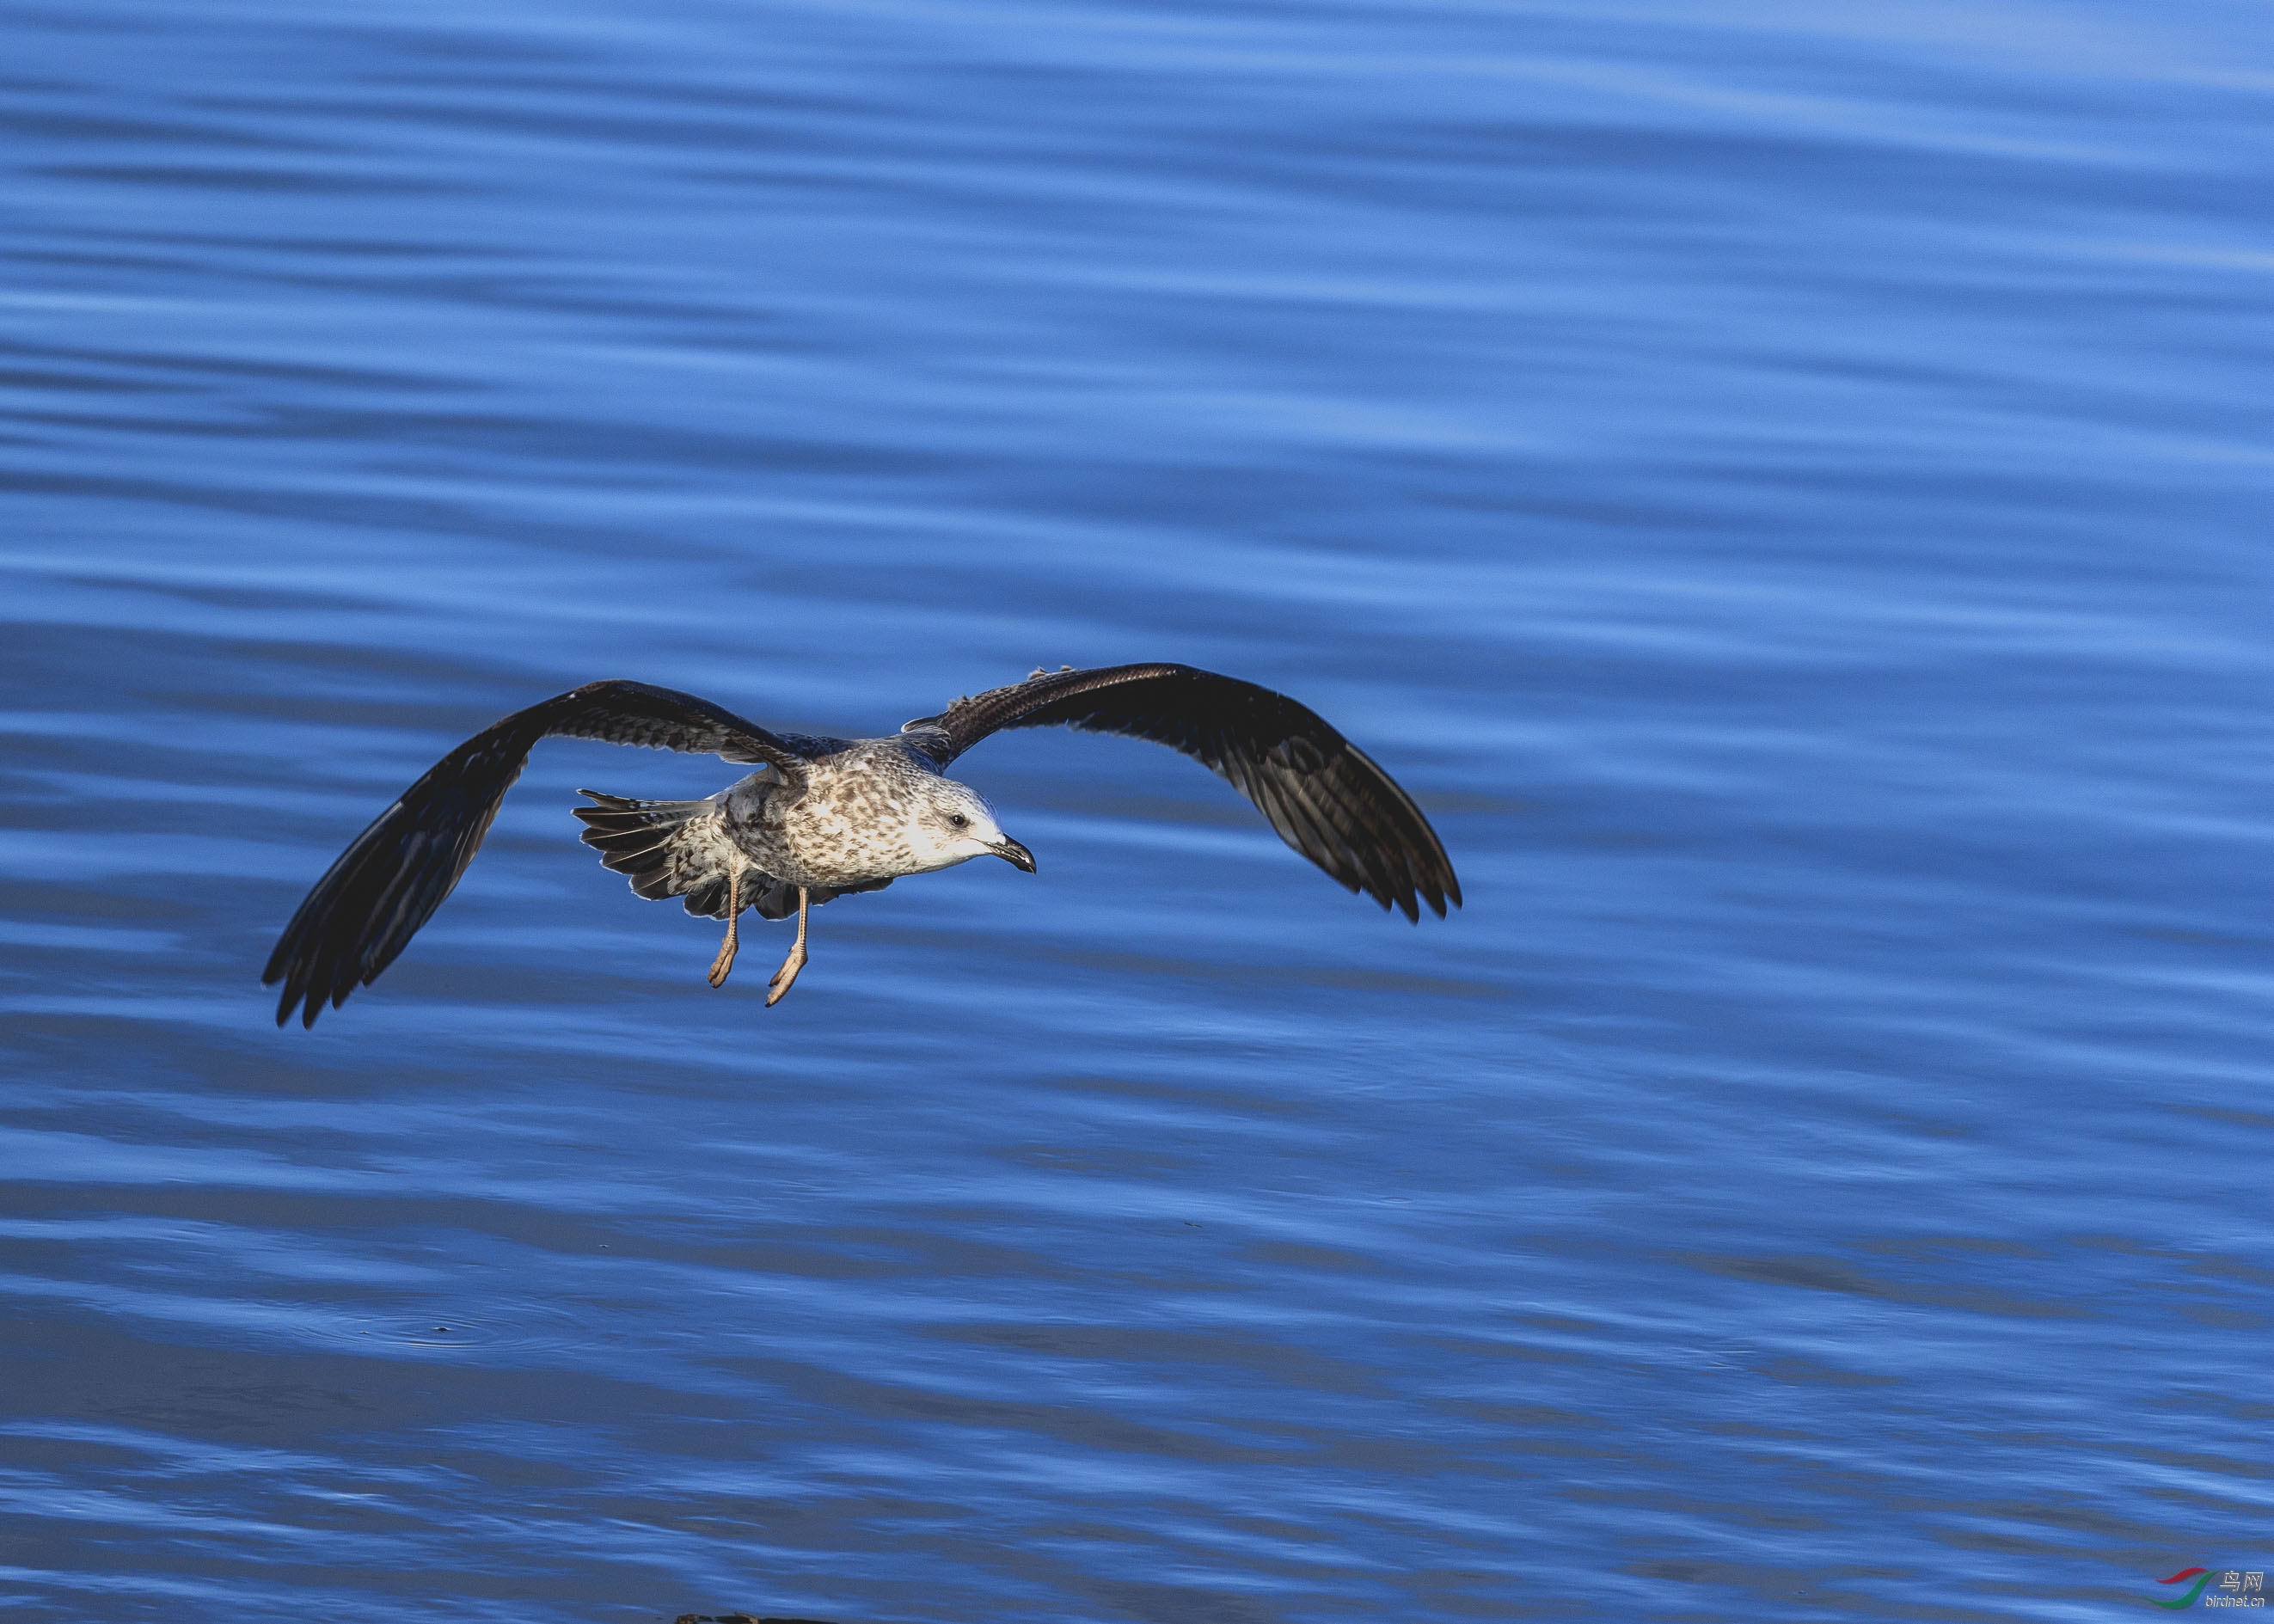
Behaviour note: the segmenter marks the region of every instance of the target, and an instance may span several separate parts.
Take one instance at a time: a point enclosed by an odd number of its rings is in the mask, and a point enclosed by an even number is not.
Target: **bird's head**
[[[996,855],[1030,874],[1035,871],[1035,859],[1026,846],[1005,835],[984,799],[967,786],[944,778],[928,778],[912,812],[911,840],[916,855],[934,868],[944,868],[981,856]]]

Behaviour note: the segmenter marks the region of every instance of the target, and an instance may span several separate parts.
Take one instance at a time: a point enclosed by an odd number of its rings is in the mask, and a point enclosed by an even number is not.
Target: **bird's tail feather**
[[[683,896],[689,913],[723,918],[727,911],[730,877],[736,866],[744,869],[744,895],[751,900],[772,881],[745,864],[717,822],[721,808],[719,800],[648,801],[582,791],[595,805],[572,808],[586,827],[581,839],[601,853],[604,866],[629,876],[634,891],[649,900]]]
[[[614,796],[586,789],[578,792],[597,804],[572,808],[576,816],[588,826],[583,840],[606,853],[643,851],[669,839],[687,823],[719,811],[719,803],[714,799],[690,801],[651,801]]]
[[[582,790],[595,805],[572,808],[586,828],[581,838],[601,853],[605,867],[628,876],[636,894],[653,900],[683,896],[686,911],[698,916],[725,920],[730,908],[732,866],[739,864],[742,902],[767,920],[782,920],[798,910],[798,888],[750,866],[727,838],[719,819],[723,803],[717,798],[687,801],[636,800]],[[847,892],[882,890],[889,880],[852,886],[811,889],[810,901],[817,906]]]

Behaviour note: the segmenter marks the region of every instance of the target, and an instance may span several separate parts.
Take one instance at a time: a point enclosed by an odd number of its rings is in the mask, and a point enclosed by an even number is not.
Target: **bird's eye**
[[[967,816],[960,814],[953,814],[948,820],[951,825],[958,829],[962,829],[968,825],[969,820]]]

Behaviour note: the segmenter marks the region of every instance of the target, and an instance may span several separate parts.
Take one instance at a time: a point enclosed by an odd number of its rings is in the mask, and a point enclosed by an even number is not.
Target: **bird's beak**
[[[1020,869],[1030,874],[1036,872],[1036,866],[1031,852],[1020,843],[1006,837],[989,849],[994,853]]]

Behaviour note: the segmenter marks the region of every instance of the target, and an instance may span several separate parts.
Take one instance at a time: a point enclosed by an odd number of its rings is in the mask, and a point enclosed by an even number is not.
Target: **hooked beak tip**
[[[992,848],[993,853],[1023,871],[1031,874],[1037,872],[1033,854],[1022,844],[1006,838]]]

